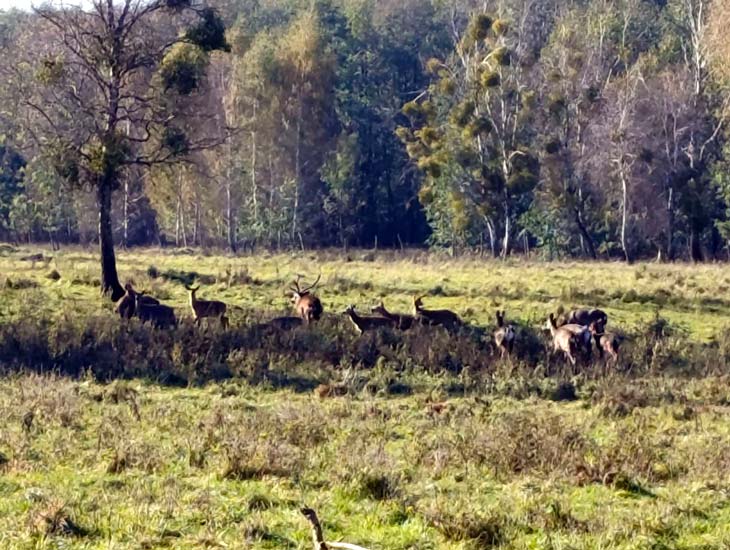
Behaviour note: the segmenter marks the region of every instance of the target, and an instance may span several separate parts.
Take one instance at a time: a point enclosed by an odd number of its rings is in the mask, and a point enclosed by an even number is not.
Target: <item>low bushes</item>
[[[585,379],[600,378],[618,373],[633,377],[648,374],[682,376],[720,375],[730,372],[730,333],[720,334],[712,343],[704,344],[695,342],[673,329],[664,320],[656,319],[637,333],[626,335],[620,365],[603,367],[598,359],[575,370],[569,369],[561,357],[549,355],[546,337],[527,326],[518,327],[518,351],[512,361],[500,361],[486,330],[468,327],[456,335],[439,328],[419,327],[407,332],[383,330],[358,336],[340,317],[327,316],[317,325],[284,332],[256,322],[256,315],[249,315],[250,323],[224,331],[215,326],[199,328],[186,320],[172,330],[157,330],[136,320],[125,322],[107,313],[78,319],[65,315],[55,320],[27,318],[0,325],[0,368],[4,371],[54,372],[77,377],[88,371],[98,380],[145,378],[172,385],[197,384],[234,377],[244,378],[252,382],[310,390],[323,383],[337,382],[342,371],[377,369],[378,385],[384,388],[409,387],[400,378],[403,373],[424,372],[434,374],[448,373],[459,377],[457,386],[466,392],[474,381],[516,397],[538,395],[556,400],[575,399],[577,395],[563,381],[577,374]],[[369,384],[361,379],[351,383],[358,385],[357,392]],[[545,386],[546,377],[557,381]]]

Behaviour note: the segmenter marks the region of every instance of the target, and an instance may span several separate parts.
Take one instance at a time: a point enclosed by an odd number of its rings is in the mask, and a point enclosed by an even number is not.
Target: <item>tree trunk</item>
[[[593,240],[590,235],[582,219],[579,208],[576,207],[574,210],[575,218],[576,225],[577,225],[581,234],[582,241],[588,248],[589,254],[593,260],[597,260],[597,254]]]
[[[226,212],[227,234],[228,245],[230,252],[235,254],[237,249],[235,223],[233,212],[233,207],[230,172],[227,178],[226,187]]]
[[[704,257],[702,252],[701,241],[699,232],[695,226],[695,224],[691,224],[690,237],[690,250],[691,260],[694,262],[704,262]]]
[[[126,249],[129,245],[129,181],[129,177],[125,178],[124,189],[123,214],[123,247]]]
[[[486,223],[489,236],[489,240],[492,257],[496,257],[496,248],[495,239],[494,228],[490,220],[486,220]]]
[[[296,139],[295,162],[295,193],[293,210],[292,231],[292,238],[294,239],[298,232],[298,215],[300,196],[300,189],[301,155],[301,120],[302,114],[301,101],[300,103],[299,116],[298,116],[296,128]]]
[[[621,234],[621,244],[627,264],[632,262],[631,256],[628,249],[627,238],[628,208],[628,186],[625,175],[621,172],[622,196],[622,211]]]
[[[505,200],[505,218],[504,233],[501,254],[502,259],[506,259],[509,254],[510,250],[511,224],[511,214],[509,202]]]
[[[666,260],[672,262],[674,254],[673,248],[674,232],[674,197],[673,190],[670,186],[668,194],[667,207],[667,231],[666,254]]]
[[[97,192],[97,199],[99,211],[99,239],[101,263],[101,288],[102,294],[110,296],[112,301],[117,301],[126,293],[119,282],[116,266],[116,261],[114,248],[111,209],[112,209],[112,193],[111,186],[107,181],[102,181],[98,183]]]
[[[180,198],[178,193],[177,204],[176,203],[175,225],[175,246],[180,248],[180,231],[181,203]]]
[[[254,102],[253,109],[253,128],[251,132],[252,145],[251,156],[251,173],[252,195],[253,214],[254,222],[258,224],[258,198],[257,175],[257,134],[255,130],[257,122],[256,115],[257,117],[257,102]]]

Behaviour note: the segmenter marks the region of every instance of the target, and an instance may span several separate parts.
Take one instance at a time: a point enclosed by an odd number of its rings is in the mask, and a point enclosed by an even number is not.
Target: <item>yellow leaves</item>
[[[510,23],[505,19],[496,19],[492,25],[492,29],[497,36],[504,36],[509,32],[510,28]]]
[[[511,53],[509,49],[505,46],[501,46],[496,48],[490,53],[489,58],[490,60],[494,60],[498,65],[506,67],[511,65]]]
[[[426,66],[426,71],[430,74],[434,75],[438,74],[444,64],[437,58],[432,58],[427,61]]]
[[[439,133],[433,128],[429,127],[425,127],[416,132],[415,136],[419,139],[426,145],[430,147],[435,146],[440,138]]]
[[[41,61],[35,75],[37,80],[44,85],[51,85],[56,83],[62,79],[65,73],[65,61],[61,56],[53,58],[47,58]]]
[[[320,25],[315,13],[306,13],[296,20],[288,30],[279,53],[282,59],[293,67],[301,75],[312,74],[324,60],[326,64],[329,60],[323,59],[323,46]]]
[[[203,76],[207,62],[207,55],[199,47],[186,43],[177,43],[162,61],[160,68],[160,74],[165,90],[173,89],[183,95],[188,95],[196,89]]]
[[[435,201],[435,195],[433,187],[429,185],[425,185],[419,190],[418,195],[419,201],[422,205],[427,206],[431,204]]]
[[[711,11],[708,20],[707,45],[707,49],[710,60],[712,71],[716,79],[730,86],[730,40],[728,40],[728,30],[730,27],[730,0],[715,0],[711,5]]]
[[[466,100],[455,106],[451,113],[450,120],[455,125],[462,127],[467,127],[476,108],[476,106],[474,102],[470,100]]]
[[[414,118],[421,114],[421,107],[417,101],[412,101],[405,104],[402,108],[403,114],[410,118]]]
[[[439,160],[432,156],[426,156],[419,159],[417,164],[419,169],[426,173],[430,177],[437,179],[442,175],[442,170],[443,166]]]
[[[500,85],[501,81],[501,75],[496,71],[485,71],[481,77],[481,84],[486,88],[494,88]]]
[[[467,34],[468,39],[474,43],[482,41],[486,39],[492,27],[493,21],[492,17],[486,14],[479,14],[474,16],[470,22]]]

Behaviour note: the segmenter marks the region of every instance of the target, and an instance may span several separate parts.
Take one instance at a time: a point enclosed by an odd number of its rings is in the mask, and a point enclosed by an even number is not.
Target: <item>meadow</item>
[[[121,322],[100,295],[96,251],[70,249],[59,252],[4,246],[0,256],[0,548],[138,549],[143,548],[312,548],[309,529],[298,508],[307,504],[319,512],[328,539],[355,543],[371,549],[721,549],[730,547],[730,334],[728,330],[730,275],[724,265],[715,265],[500,262],[474,257],[452,258],[425,252],[328,251],[232,257],[193,250],[138,250],[119,253],[120,278],[176,307],[183,322],[175,330],[156,330],[135,320]],[[560,357],[547,354],[546,314],[577,306],[599,306],[610,315],[609,327],[627,336],[618,366],[597,361],[570,369]],[[415,294],[424,295],[427,307],[454,309],[469,325],[456,336],[437,328],[358,335],[341,312],[351,303],[365,313],[382,298],[391,311],[407,311]],[[298,272],[312,280],[321,272],[325,318],[316,326],[279,335],[260,323],[291,310],[286,287]],[[191,324],[184,283],[201,283],[200,297],[222,299],[233,307],[230,330]],[[490,341],[497,307],[517,326],[518,350],[512,361],[500,361]]]

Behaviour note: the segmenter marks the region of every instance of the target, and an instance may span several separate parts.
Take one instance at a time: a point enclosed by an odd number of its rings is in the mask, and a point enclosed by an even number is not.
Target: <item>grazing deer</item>
[[[136,307],[136,298],[137,294],[131,283],[125,283],[125,295],[116,303],[115,311],[124,319],[130,319],[135,315]],[[150,305],[158,305],[161,303],[154,298],[144,295],[141,298],[141,302]]]
[[[378,306],[371,307],[371,312],[390,320],[395,328],[402,330],[409,330],[415,322],[415,318],[410,315],[390,313],[385,307],[382,299]]]
[[[382,317],[364,317],[357,314],[354,305],[350,305],[346,309],[344,313],[349,316],[350,319],[360,334],[361,334],[369,330],[375,330],[386,327],[391,328],[394,326],[394,322],[388,318]]]
[[[593,322],[597,323],[599,331],[604,329],[608,321],[608,317],[606,313],[599,309],[577,309],[571,311],[568,315],[565,324],[574,324],[588,327]]]
[[[615,365],[618,361],[618,354],[621,342],[621,338],[615,334],[602,332],[601,331],[599,323],[593,321],[590,326],[589,329],[595,340],[597,348],[599,352],[599,355],[602,359],[605,351],[609,356]]]
[[[150,303],[145,300],[146,297],[144,292],[135,293],[135,309],[137,317],[144,323],[148,321],[158,328],[162,328],[173,327],[177,325],[177,321],[173,307],[168,306],[157,303],[157,304]]]
[[[457,329],[462,325],[462,321],[457,314],[449,310],[428,310],[423,308],[422,300],[425,296],[413,298],[413,309],[415,318],[423,324],[435,326],[443,326],[448,330]]]
[[[497,310],[496,315],[497,323],[498,327],[494,333],[494,340],[501,353],[501,357],[503,360],[505,355],[510,356],[512,353],[515,340],[515,332],[512,325],[505,325],[504,320],[505,312]]]
[[[299,283],[302,275],[298,275],[296,280],[290,288],[292,292],[292,302],[299,315],[307,324],[320,319],[323,312],[323,307],[318,297],[311,292],[317,285],[321,278],[321,273],[314,283],[305,289],[301,289]]]
[[[325,541],[321,524],[315,511],[310,508],[302,508],[300,511],[309,522],[311,526],[313,546],[313,550],[332,550],[336,549],[349,550],[368,550],[368,549],[354,544],[339,542],[335,542]]]
[[[189,291],[190,305],[193,313],[193,317],[196,325],[200,325],[202,318],[218,318],[221,324],[222,328],[226,329],[228,327],[227,306],[224,302],[219,301],[199,300],[196,294],[200,287],[191,287],[186,285],[185,288]]]
[[[548,320],[548,326],[553,340],[554,352],[562,351],[573,366],[577,363],[574,354],[578,346],[585,345],[585,340],[582,332],[578,332],[574,327],[583,328],[588,335],[590,344],[590,334],[585,327],[580,327],[577,325],[563,325],[558,328],[554,314],[550,313]]]

